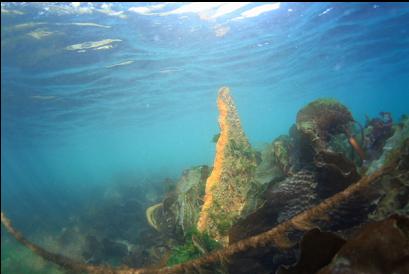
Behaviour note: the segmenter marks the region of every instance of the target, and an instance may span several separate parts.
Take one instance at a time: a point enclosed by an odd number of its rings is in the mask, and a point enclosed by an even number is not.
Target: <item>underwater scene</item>
[[[61,274],[66,273],[229,273],[328,274],[332,273],[409,274],[409,3],[397,3],[173,2],[123,3],[95,2],[1,2],[1,273]]]

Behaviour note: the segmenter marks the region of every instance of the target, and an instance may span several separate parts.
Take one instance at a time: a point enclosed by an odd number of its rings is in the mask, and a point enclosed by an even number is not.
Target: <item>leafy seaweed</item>
[[[216,241],[212,239],[208,233],[203,233],[199,232],[196,228],[191,228],[185,236],[185,244],[178,246],[174,247],[168,260],[166,265],[170,266],[182,263],[199,257],[203,254],[199,249],[193,242],[192,238],[195,238],[200,244],[202,248],[208,252],[220,248],[221,244]]]

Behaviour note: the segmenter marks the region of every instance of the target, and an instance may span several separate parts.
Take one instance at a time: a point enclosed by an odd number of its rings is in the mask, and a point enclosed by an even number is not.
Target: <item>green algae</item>
[[[185,244],[177,246],[172,249],[171,254],[167,262],[167,265],[170,266],[188,261],[199,257],[203,255],[203,251],[208,252],[215,250],[221,247],[221,244],[211,238],[208,233],[201,233],[195,228],[191,228],[187,233],[185,237]],[[198,245],[199,242],[200,248]]]

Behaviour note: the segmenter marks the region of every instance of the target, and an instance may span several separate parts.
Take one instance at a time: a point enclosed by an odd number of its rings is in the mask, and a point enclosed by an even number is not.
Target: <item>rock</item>
[[[238,221],[238,219],[246,215],[254,209],[255,202],[254,201],[259,193],[260,186],[255,179],[255,173],[257,165],[257,156],[255,152],[251,147],[245,135],[241,126],[236,107],[231,96],[228,88],[224,87],[219,90],[218,100],[220,133],[216,146],[216,152],[213,169],[206,182],[206,189],[204,199],[204,203],[202,207],[197,225],[199,231],[204,232],[208,232],[210,236],[227,246],[228,240],[228,232],[232,225]]]

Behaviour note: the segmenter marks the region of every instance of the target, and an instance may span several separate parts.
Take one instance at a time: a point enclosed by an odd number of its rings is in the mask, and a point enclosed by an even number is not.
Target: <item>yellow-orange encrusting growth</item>
[[[213,194],[212,189],[220,180],[224,158],[224,152],[229,139],[228,122],[227,124],[228,107],[220,94],[229,92],[229,88],[224,87],[220,89],[218,98],[217,103],[219,111],[219,116],[220,136],[218,139],[216,146],[216,153],[212,172],[211,173],[206,182],[205,194],[204,199],[204,203],[201,210],[197,226],[198,230],[202,232],[206,229],[207,220],[208,216],[208,211],[213,201]]]

